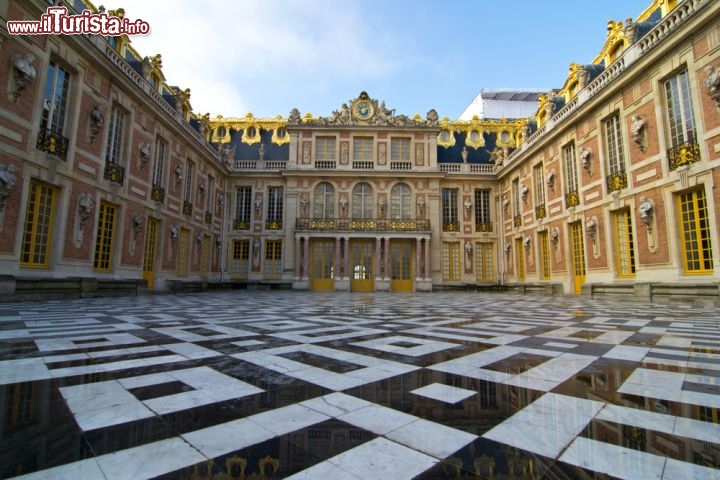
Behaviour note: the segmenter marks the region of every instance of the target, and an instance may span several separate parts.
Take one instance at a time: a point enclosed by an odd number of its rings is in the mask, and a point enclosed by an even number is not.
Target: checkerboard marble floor
[[[316,479],[595,478],[720,479],[720,313],[715,309],[593,301],[577,297],[540,297],[456,292],[423,294],[323,294],[277,291],[236,291],[205,294],[0,304],[0,477],[31,479],[254,479],[269,478]]]

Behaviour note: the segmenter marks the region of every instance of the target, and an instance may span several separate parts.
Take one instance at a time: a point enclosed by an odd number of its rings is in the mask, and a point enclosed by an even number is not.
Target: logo
[[[40,21],[7,21],[7,31],[12,35],[35,35],[62,34],[66,35],[87,34],[109,36],[148,34],[150,30],[150,24],[140,19],[133,21],[123,17],[111,16],[104,12],[98,13],[91,13],[88,9],[77,15],[68,15],[67,7],[49,7],[46,13],[42,15]]]

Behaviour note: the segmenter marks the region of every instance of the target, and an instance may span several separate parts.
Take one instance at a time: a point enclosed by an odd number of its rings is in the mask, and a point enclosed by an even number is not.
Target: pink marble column
[[[425,252],[424,250],[425,256],[425,279],[429,279],[431,277],[430,266],[430,238],[425,238]]]
[[[341,256],[341,237],[336,237],[335,239],[336,243],[335,250],[334,271],[334,275],[333,275],[335,279],[341,279],[340,269],[341,261],[342,261]]]
[[[416,238],[416,261],[415,278],[421,278],[420,274],[422,270],[423,260],[421,256],[422,252],[422,238]]]
[[[350,269],[351,252],[350,247],[349,237],[346,237],[343,239],[345,247],[345,277],[352,278],[353,273]]]
[[[376,260],[376,265],[375,278],[381,278],[382,256],[381,257],[382,247],[382,240],[379,236],[376,239],[376,250],[375,254]]]
[[[310,278],[310,267],[309,269],[310,253],[311,243],[309,237],[304,237],[305,249],[305,254],[303,259],[304,265],[304,274],[305,278]]]

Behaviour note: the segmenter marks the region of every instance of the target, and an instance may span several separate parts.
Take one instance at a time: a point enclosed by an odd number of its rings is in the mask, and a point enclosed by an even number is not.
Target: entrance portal
[[[366,292],[375,291],[374,280],[375,275],[374,268],[375,259],[374,250],[374,240],[352,240],[350,244],[351,248],[351,280],[350,287],[351,291]]]
[[[311,291],[332,291],[334,288],[334,266],[335,244],[334,240],[317,239],[311,242],[311,260],[312,264],[311,271]]]
[[[413,282],[412,278],[414,273],[413,264],[415,245],[415,241],[411,240],[390,240],[390,247],[391,275],[391,291],[402,292],[413,291]]]

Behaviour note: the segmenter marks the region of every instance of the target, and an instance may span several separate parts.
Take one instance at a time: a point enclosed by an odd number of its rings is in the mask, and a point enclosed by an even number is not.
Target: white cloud
[[[130,21],[140,18],[150,23],[151,33],[144,37],[132,37],[133,45],[141,55],[162,54],[164,73],[169,83],[191,89],[191,102],[195,111],[241,116],[264,97],[276,96],[283,88],[295,99],[302,95],[302,89],[316,90],[328,88],[333,82],[379,78],[401,70],[413,60],[409,55],[401,60],[389,46],[399,44],[391,31],[377,28],[358,3],[351,1],[319,0],[213,1],[179,0],[171,2],[140,0],[123,0],[122,4]],[[292,105],[286,104],[284,108],[289,111]]]

